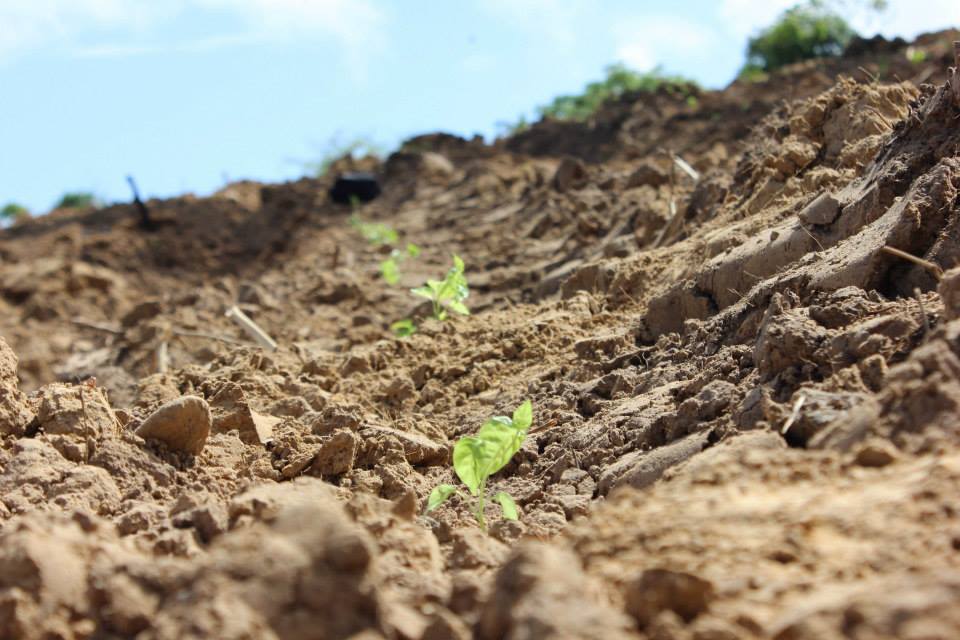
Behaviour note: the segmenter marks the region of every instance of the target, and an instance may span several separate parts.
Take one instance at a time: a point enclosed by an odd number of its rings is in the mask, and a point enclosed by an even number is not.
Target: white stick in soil
[[[169,362],[168,343],[164,341],[158,345],[156,356],[156,364],[158,373],[164,374],[168,372],[169,368]]]
[[[232,306],[227,311],[225,315],[237,324],[255,341],[266,350],[273,351],[277,350],[277,343],[261,328],[251,319],[236,306]]]
[[[700,178],[700,174],[688,163],[680,157],[674,154],[672,156],[673,162],[691,178],[694,182],[698,182]]]

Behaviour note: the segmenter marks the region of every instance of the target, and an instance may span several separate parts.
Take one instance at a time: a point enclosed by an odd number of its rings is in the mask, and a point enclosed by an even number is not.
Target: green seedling
[[[448,316],[448,310],[463,315],[469,315],[470,311],[463,302],[469,295],[468,283],[464,275],[465,265],[459,256],[453,255],[454,266],[449,270],[444,280],[440,281],[430,280],[423,286],[411,290],[415,295],[431,300],[433,307],[433,315],[437,320],[444,321]]]
[[[363,221],[355,212],[350,218],[350,224],[359,231],[366,241],[375,246],[384,245],[392,245],[397,243],[399,237],[397,231],[382,223],[371,223]]]
[[[417,328],[413,320],[406,318],[392,323],[390,327],[392,332],[399,338],[406,338],[416,333]]]
[[[420,253],[420,248],[416,245],[408,242],[405,252],[402,252],[398,249],[393,249],[389,257],[380,263],[380,272],[383,279],[390,285],[395,285],[399,282],[400,276],[400,263],[407,258],[416,258]]]
[[[514,411],[512,418],[504,416],[495,416],[483,424],[475,436],[464,436],[454,445],[453,456],[454,471],[469,491],[473,501],[473,512],[482,530],[486,531],[485,508],[487,497],[486,488],[489,477],[504,467],[519,450],[532,423],[532,404],[528,399]],[[455,494],[467,498],[454,485],[442,484],[433,489],[428,499],[427,512],[434,510]],[[509,520],[518,520],[518,512],[516,504],[511,496],[505,492],[499,492],[489,497],[500,504],[503,517]]]

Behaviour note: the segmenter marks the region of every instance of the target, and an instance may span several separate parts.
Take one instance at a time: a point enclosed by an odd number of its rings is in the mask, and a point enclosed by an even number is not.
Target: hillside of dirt
[[[960,638],[960,253],[960,74],[953,73],[955,30],[905,41],[857,40],[842,58],[794,65],[758,83],[737,82],[724,90],[625,96],[584,123],[546,121],[491,144],[440,133],[414,138],[384,161],[342,159],[325,177],[275,185],[238,182],[211,196],[147,201],[153,225],[144,229],[134,205],[55,211],[0,232],[0,639],[296,639],[637,638],[664,640]],[[521,512],[515,522],[490,505],[485,533],[461,496],[426,514],[427,497],[438,483],[457,483],[451,463],[453,444],[495,415],[508,415],[529,398],[534,423],[521,448],[489,487],[512,494]],[[440,321],[409,290],[448,271],[453,253],[465,261],[471,314]],[[338,171],[374,170],[385,188],[382,197],[354,207],[335,204],[327,194]],[[226,313],[235,306],[278,343],[275,350],[260,346]],[[380,263],[410,242],[421,254],[402,260],[396,286],[383,280]],[[356,219],[397,230],[389,246],[366,241]],[[409,317],[417,333],[397,338],[390,325]]]

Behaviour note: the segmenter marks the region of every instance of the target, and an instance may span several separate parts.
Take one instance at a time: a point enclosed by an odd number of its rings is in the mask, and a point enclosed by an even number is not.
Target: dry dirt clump
[[[860,41],[846,59],[795,66],[761,85],[737,84],[689,103],[673,95],[627,96],[585,123],[545,123],[493,145],[442,134],[416,137],[382,165],[371,159],[336,165],[380,172],[385,194],[354,212],[363,220],[387,223],[423,253],[401,263],[399,286],[387,286],[378,273],[391,248],[367,243],[349,223],[350,210],[327,202],[331,177],[279,185],[240,183],[211,196],[149,202],[157,228],[144,231],[132,206],[50,214],[0,234],[0,639],[349,638],[647,638],[689,640],[960,637],[960,526],[955,501],[960,483],[960,207],[960,106],[947,79],[948,32],[918,39],[931,63],[908,63],[902,42]],[[514,496],[521,519],[504,521],[492,507],[486,534],[460,497],[425,515],[426,497],[438,483],[453,482],[452,445],[492,415],[508,414],[528,397],[534,403],[534,429],[489,487]],[[466,260],[472,315],[439,322],[407,290],[448,270],[452,252]],[[274,352],[256,346],[223,313],[236,305],[280,345]],[[883,55],[902,80],[867,78]],[[399,340],[389,324],[413,318],[419,331]],[[699,172],[695,181],[665,151],[676,153]]]

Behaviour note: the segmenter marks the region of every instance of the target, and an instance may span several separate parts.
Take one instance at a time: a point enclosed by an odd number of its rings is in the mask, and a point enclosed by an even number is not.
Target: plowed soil
[[[758,84],[736,83],[723,91],[625,96],[585,123],[544,122],[493,145],[440,134],[415,138],[385,161],[343,159],[326,178],[275,185],[236,183],[211,196],[149,201],[155,228],[141,229],[134,206],[54,212],[0,232],[0,638],[46,639],[633,638],[690,640],[960,638],[960,269],[960,114],[960,78],[950,79],[955,31],[924,36],[914,44],[926,61],[909,62],[905,42],[859,41],[843,58],[795,65]],[[453,482],[451,446],[493,415],[507,414],[529,397],[535,424],[518,455],[491,482],[519,503],[520,521],[506,521],[491,507],[487,534],[458,497],[426,515],[426,495],[440,482]],[[466,260],[472,315],[438,322],[408,289],[445,273],[454,252]],[[401,283],[390,287],[378,274],[389,249],[367,243],[349,222],[351,213],[388,224],[423,252],[401,264]],[[379,172],[385,194],[355,211],[327,199],[335,172],[358,167]],[[278,342],[276,351],[260,348],[224,312],[235,304]],[[420,329],[408,339],[394,337],[389,324],[409,316]],[[672,154],[693,165],[695,176],[680,169]]]

